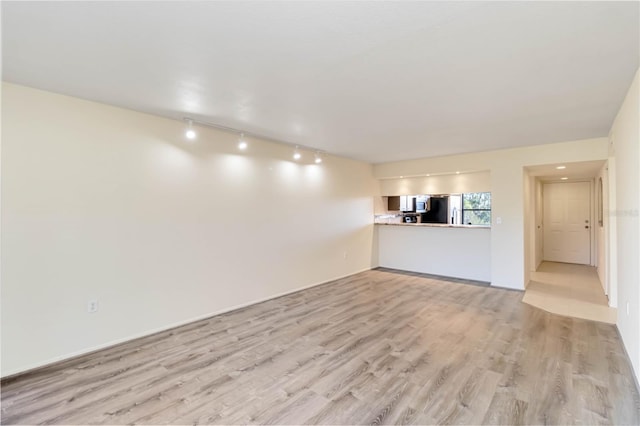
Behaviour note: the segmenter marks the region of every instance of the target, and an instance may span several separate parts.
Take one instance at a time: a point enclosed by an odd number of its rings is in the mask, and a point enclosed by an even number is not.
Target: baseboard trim
[[[343,279],[371,270],[372,266],[351,273],[283,292],[270,296],[209,313],[136,334],[120,339],[115,340],[58,357],[8,373],[4,376],[0,377],[0,386],[4,385],[7,381],[13,381],[18,380],[23,376],[33,374],[45,369],[54,368],[60,364],[71,362],[83,357],[88,356],[100,351],[113,348],[140,339],[148,337],[196,322],[200,321],[262,303],[283,297],[318,286],[327,285],[339,280]]]
[[[626,348],[625,342],[621,334],[617,324],[615,324],[615,329],[620,340],[622,344],[623,350],[631,368],[633,375],[632,373],[632,378],[636,388],[636,392],[640,393],[640,386],[638,376],[638,372],[635,371],[634,368],[633,364],[629,355]]]
[[[380,271],[414,276],[434,279],[451,282],[487,287],[491,286],[490,282],[466,278],[447,276],[435,274],[413,271],[387,267],[379,266],[373,269]]]
[[[526,289],[522,289],[507,287],[491,284],[490,287],[493,288],[504,290],[513,291],[523,293],[525,293]]]

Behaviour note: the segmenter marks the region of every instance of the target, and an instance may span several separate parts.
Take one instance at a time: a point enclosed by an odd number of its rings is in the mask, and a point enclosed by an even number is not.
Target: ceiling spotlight
[[[240,150],[244,150],[248,147],[248,143],[244,140],[244,134],[242,133],[241,132],[240,137],[238,143],[238,147]]]
[[[568,180],[568,177],[562,177],[561,180]]]
[[[456,174],[460,174],[460,171],[456,171]]]
[[[430,174],[427,174],[424,176],[429,177],[430,177]]]
[[[296,147],[293,154],[293,159],[296,160],[300,160],[302,156],[298,149],[297,145]]]
[[[191,140],[195,139],[197,135],[194,129],[193,128],[193,120],[189,119],[186,119],[188,125],[187,129],[185,133],[186,138]]]
[[[557,166],[556,169],[561,170],[566,169],[566,166],[562,165],[561,166]]]
[[[315,158],[314,162],[317,164],[319,164],[323,162],[320,152],[316,152],[315,154]]]

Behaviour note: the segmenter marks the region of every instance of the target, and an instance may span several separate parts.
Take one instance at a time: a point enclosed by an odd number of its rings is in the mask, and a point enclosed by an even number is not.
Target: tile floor
[[[522,301],[528,304],[555,314],[615,324],[617,316],[617,309],[609,307],[607,298],[604,293],[595,268],[591,266],[544,261],[536,272],[532,273],[531,278]]]

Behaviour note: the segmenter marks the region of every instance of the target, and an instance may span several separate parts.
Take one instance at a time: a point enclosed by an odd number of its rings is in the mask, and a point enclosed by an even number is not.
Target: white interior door
[[[553,183],[545,184],[543,192],[544,204],[544,240],[543,244],[544,250],[544,260],[551,261],[582,264],[590,264],[591,247],[590,188],[589,182],[576,182],[574,183]]]

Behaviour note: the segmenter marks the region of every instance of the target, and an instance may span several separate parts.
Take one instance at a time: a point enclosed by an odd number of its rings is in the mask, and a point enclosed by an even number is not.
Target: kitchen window
[[[467,225],[482,225],[491,226],[491,192],[480,192],[478,193],[466,193],[462,194],[462,224]]]

